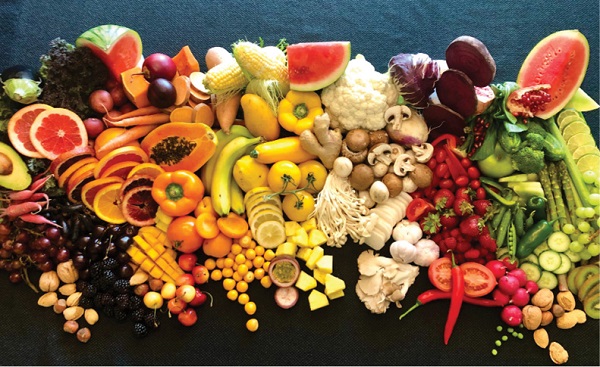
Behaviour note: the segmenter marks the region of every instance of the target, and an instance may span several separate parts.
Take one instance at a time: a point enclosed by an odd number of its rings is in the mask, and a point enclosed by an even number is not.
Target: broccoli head
[[[540,135],[544,138],[548,133],[542,124],[534,120],[532,120],[527,123],[527,129],[526,133],[532,133]]]
[[[544,145],[545,145],[544,141],[545,137],[542,135],[535,133],[531,132],[527,132],[529,133],[526,133],[524,138],[520,147],[521,149],[527,147],[529,147],[535,150],[543,150]]]
[[[545,158],[544,151],[535,149],[527,145],[511,155],[513,166],[515,169],[523,173],[537,173],[541,171],[545,166]]]

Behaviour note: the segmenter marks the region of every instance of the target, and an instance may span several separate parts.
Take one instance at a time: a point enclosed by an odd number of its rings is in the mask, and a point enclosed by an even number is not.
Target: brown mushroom
[[[342,156],[349,159],[352,163],[357,164],[364,162],[367,157],[368,153],[368,149],[365,149],[361,151],[357,152],[355,152],[349,149],[345,140],[342,143],[342,144],[340,152],[341,156]]]
[[[380,143],[389,143],[389,138],[388,133],[384,130],[375,130],[377,131],[373,131],[369,132],[370,142],[370,146],[373,146]]]
[[[368,131],[363,129],[353,129],[348,132],[343,140],[346,142],[348,149],[354,152],[360,152],[369,148],[370,144],[370,135]]]
[[[358,191],[367,190],[371,186],[375,179],[373,171],[371,167],[366,164],[358,164],[355,165],[349,178],[350,183],[353,188]]]
[[[414,170],[408,173],[408,177],[414,182],[417,187],[421,189],[426,188],[430,186],[433,179],[433,173],[431,169],[426,165],[421,163],[414,164]]]
[[[386,173],[388,174],[384,175],[381,181],[385,184],[389,191],[389,197],[394,197],[398,195],[402,192],[403,188],[403,183],[402,179],[395,174],[393,173]]]
[[[367,161],[370,165],[374,165],[375,163],[380,162],[385,164],[389,166],[393,161],[391,157],[392,150],[389,144],[384,143],[380,143],[371,147],[367,155]]]

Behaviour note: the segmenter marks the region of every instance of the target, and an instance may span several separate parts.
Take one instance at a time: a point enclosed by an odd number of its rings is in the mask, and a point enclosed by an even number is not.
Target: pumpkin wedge
[[[214,153],[218,142],[215,132],[207,125],[202,123],[170,122],[161,125],[149,133],[142,141],[140,145],[142,149],[146,152],[152,161],[160,166],[166,171],[174,171],[183,169],[194,172],[200,169],[210,158]]]

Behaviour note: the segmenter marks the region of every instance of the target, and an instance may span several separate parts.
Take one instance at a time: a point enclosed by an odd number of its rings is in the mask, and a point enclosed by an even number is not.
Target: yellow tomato
[[[301,178],[298,187],[302,188],[306,187],[306,191],[313,194],[317,193],[321,191],[325,183],[326,178],[328,174],[326,167],[320,162],[316,160],[309,160],[298,165],[301,172]],[[308,186],[308,177],[311,176],[313,180],[312,185]]]
[[[303,190],[292,194],[285,195],[285,196],[282,202],[282,208],[284,213],[290,220],[298,222],[302,222],[308,219],[310,215],[314,210],[315,206],[315,200],[311,194]]]
[[[279,161],[273,164],[269,170],[267,178],[269,188],[276,193],[286,190],[287,191],[297,189],[301,179],[301,172],[299,167],[294,163],[287,160]]]

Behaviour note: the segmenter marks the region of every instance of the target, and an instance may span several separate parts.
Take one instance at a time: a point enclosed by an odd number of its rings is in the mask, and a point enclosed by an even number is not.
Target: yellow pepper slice
[[[278,120],[281,126],[286,130],[299,135],[305,130],[312,129],[315,117],[324,113],[321,102],[320,96],[315,92],[305,92],[292,90],[287,93],[285,98],[279,102],[278,111]]]

